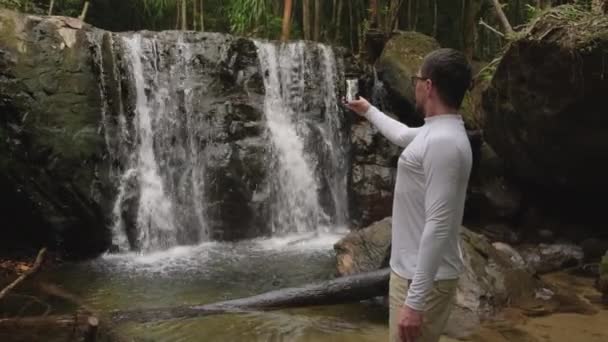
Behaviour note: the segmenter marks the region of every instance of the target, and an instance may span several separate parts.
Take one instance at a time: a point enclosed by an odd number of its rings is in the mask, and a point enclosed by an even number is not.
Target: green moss
[[[608,281],[608,250],[606,254],[604,257],[603,257],[600,263],[600,276]]]

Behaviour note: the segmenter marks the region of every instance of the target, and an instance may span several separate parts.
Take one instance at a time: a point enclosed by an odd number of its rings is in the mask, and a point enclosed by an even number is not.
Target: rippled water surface
[[[337,234],[318,236],[302,235],[234,243],[205,243],[197,246],[177,247],[166,251],[142,255],[135,254],[107,255],[90,262],[66,265],[50,274],[51,280],[82,297],[87,305],[99,311],[172,306],[207,303],[252,295],[272,290],[331,279],[335,271],[335,256],[332,245],[341,237]],[[144,341],[383,341],[387,339],[387,321],[385,310],[377,303],[345,305],[238,314],[228,314],[150,323],[127,323],[119,327],[121,334]]]

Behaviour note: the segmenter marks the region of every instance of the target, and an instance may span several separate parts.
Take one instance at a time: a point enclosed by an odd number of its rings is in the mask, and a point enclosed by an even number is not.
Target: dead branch
[[[515,33],[503,10],[501,4],[499,0],[492,0],[492,2],[495,8],[496,14],[507,36],[510,36]]]
[[[492,32],[502,37],[506,36],[501,32],[496,29],[490,25],[488,24],[480,18],[479,25],[480,25],[486,28]]]
[[[37,271],[42,263],[44,256],[46,252],[46,248],[42,248],[39,252],[34,263],[33,267],[28,270],[22,274],[14,281],[3,289],[0,293],[0,300],[9,292],[23,281],[29,276]]]

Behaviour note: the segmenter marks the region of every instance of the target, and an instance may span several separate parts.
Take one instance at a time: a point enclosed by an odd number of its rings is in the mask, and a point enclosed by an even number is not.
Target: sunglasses
[[[428,77],[415,76],[411,76],[411,82],[412,86],[416,86],[417,81],[423,81],[431,79]]]

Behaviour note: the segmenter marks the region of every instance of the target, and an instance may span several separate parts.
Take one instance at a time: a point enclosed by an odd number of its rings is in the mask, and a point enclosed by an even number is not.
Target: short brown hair
[[[466,91],[470,88],[472,80],[472,69],[464,54],[457,50],[449,48],[442,48],[429,53],[424,59],[421,69],[421,76],[431,79],[442,101],[447,105],[454,108],[460,108],[462,102]]]

